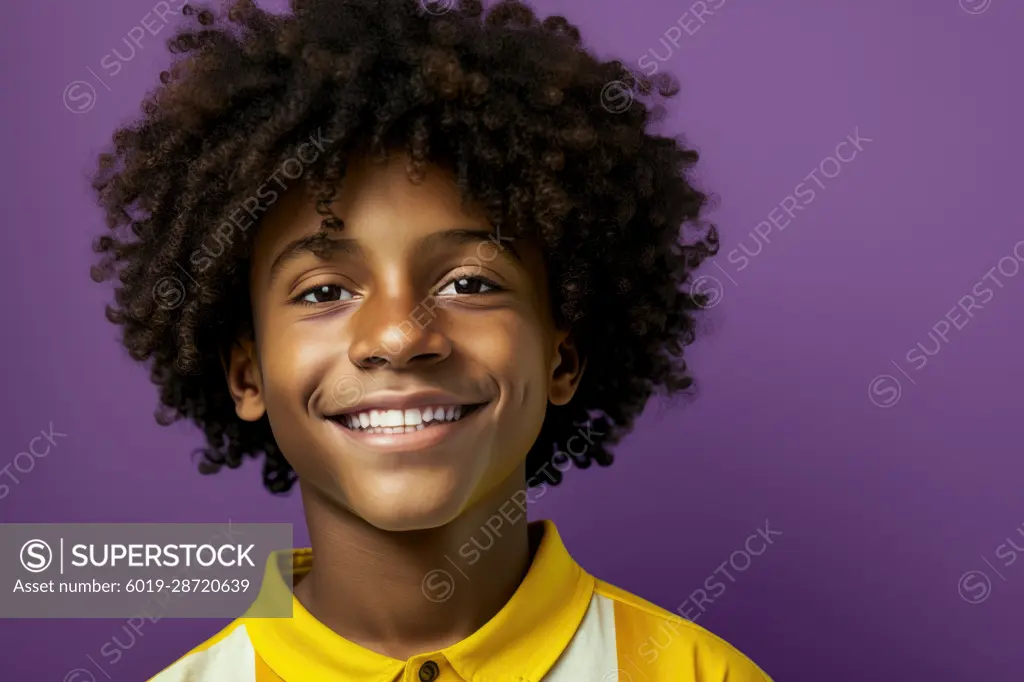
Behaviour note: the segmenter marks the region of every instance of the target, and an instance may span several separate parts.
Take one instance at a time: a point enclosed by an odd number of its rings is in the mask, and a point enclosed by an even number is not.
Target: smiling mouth
[[[354,433],[367,434],[394,435],[415,433],[419,431],[431,430],[458,422],[472,414],[487,403],[468,405],[440,405],[418,408],[378,410],[374,409],[328,417],[329,420]]]

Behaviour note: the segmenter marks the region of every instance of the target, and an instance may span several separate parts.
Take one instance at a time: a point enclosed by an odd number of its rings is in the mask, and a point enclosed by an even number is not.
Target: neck
[[[468,637],[492,618],[511,598],[528,570],[532,554],[525,516],[508,501],[523,497],[523,476],[513,476],[450,523],[434,529],[399,532],[382,531],[326,498],[321,492],[300,484],[314,558],[312,570],[294,587],[297,600],[320,622],[352,643],[401,661],[417,654],[442,649]]]

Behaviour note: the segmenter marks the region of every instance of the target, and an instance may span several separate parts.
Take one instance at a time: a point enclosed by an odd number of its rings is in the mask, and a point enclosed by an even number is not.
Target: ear
[[[581,356],[570,331],[564,331],[558,330],[555,336],[555,346],[549,380],[549,400],[552,404],[560,406],[567,404],[573,397],[578,387],[587,363]]]
[[[249,338],[240,338],[233,343],[230,348],[221,353],[221,360],[230,392],[236,407],[236,413],[241,420],[253,422],[257,421],[264,416],[266,409],[263,397],[262,379],[255,342]]]

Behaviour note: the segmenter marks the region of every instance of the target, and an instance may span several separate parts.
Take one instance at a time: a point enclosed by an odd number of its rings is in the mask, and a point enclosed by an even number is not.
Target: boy
[[[691,271],[718,246],[713,228],[683,243],[679,226],[697,225],[707,197],[686,180],[697,153],[646,131],[654,112],[635,98],[674,94],[667,83],[636,82],[619,63],[600,61],[581,48],[578,31],[560,16],[541,20],[519,2],[504,1],[485,11],[477,0],[425,4],[412,0],[294,0],[291,14],[277,17],[241,1],[224,17],[186,5],[182,12],[198,25],[172,38],[171,50],[182,53],[135,125],[117,132],[94,183],[114,234],[98,238],[95,280],[119,278],[110,320],[123,326],[123,342],[161,388],[162,422],[190,418],[206,432],[203,472],[261,458],[266,489],[284,494],[298,481],[313,547],[280,555],[271,564],[263,590],[293,583],[292,618],[240,618],[152,679],[162,682],[464,681],[469,682],[671,681],[764,682],[769,679],[742,654],[701,628],[585,573],[570,557],[551,521],[522,521],[529,492],[555,485],[572,465],[611,464],[608,448],[626,434],[654,391],[673,393],[690,385],[681,350],[691,342],[700,298],[684,292]],[[442,569],[458,556],[467,587],[453,588]]]

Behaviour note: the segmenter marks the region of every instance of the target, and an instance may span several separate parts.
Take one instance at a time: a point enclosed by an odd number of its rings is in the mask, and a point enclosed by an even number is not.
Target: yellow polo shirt
[[[585,573],[569,555],[552,521],[538,521],[544,535],[525,578],[508,603],[484,626],[464,640],[442,650],[424,653],[403,661],[384,656],[347,641],[313,618],[291,593],[276,561],[270,561],[257,603],[271,593],[288,594],[293,609],[291,618],[261,618],[242,616],[149,681],[160,682],[771,682],[767,675],[728,643],[689,621]],[[296,581],[309,571],[314,557],[308,548],[282,553]]]

